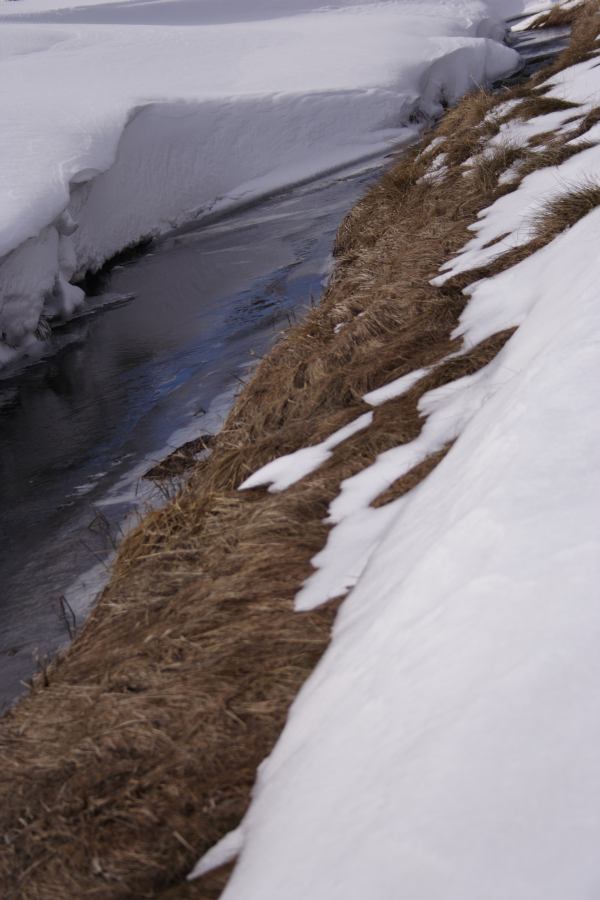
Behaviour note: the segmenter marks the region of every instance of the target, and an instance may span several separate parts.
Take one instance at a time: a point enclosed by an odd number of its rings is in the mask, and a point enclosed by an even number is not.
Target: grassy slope
[[[238,823],[247,805],[256,769],[279,735],[290,702],[326,647],[335,606],[308,614],[292,613],[293,598],[327,536],[322,519],[343,478],[360,471],[382,451],[415,438],[422,426],[416,406],[423,392],[478,369],[496,354],[511,333],[505,332],[449,362],[434,365],[460,344],[449,337],[466,302],[462,287],[480,277],[504,269],[546,242],[600,199],[599,195],[576,191],[541,215],[533,242],[496,260],[488,270],[468,273],[436,290],[428,283],[441,264],[463,246],[478,212],[516,185],[498,186],[498,176],[519,159],[525,172],[567,158],[566,138],[547,135],[543,153],[506,146],[475,165],[465,178],[461,166],[501,124],[485,117],[498,103],[513,97],[524,101],[512,114],[530,117],[557,107],[539,91],[540,75],[527,84],[493,96],[481,92],[464,99],[418,147],[404,155],[348,216],[337,237],[335,273],[319,307],[282,339],[241,394],[209,458],[197,466],[186,489],[166,508],[149,516],[122,546],[111,581],[87,626],[68,652],[37,678],[29,697],[0,722],[0,834],[0,881],[6,898],[32,898],[218,897],[227,872],[187,886],[183,878],[200,853]],[[340,446],[324,467],[281,495],[235,490],[243,478],[274,457],[320,440],[368,408],[361,397],[366,392],[425,364],[435,369],[406,395],[375,409],[374,425]],[[598,0],[576,11],[572,47],[552,66],[555,71],[597,52]],[[438,453],[390,488],[376,501],[383,504],[407,491],[427,475],[443,455]],[[448,169],[440,182],[423,179],[435,154],[445,152]],[[581,134],[599,118],[595,113],[582,123]],[[431,139],[442,136],[446,141],[427,152]]]

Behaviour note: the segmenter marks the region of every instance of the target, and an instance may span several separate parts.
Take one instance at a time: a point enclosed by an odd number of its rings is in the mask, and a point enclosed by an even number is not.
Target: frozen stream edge
[[[263,93],[144,102],[118,114],[89,135],[88,150],[61,166],[64,186],[43,201],[48,210],[32,207],[12,231],[4,227],[0,240],[0,368],[25,354],[35,359],[51,321],[68,319],[85,301],[84,292],[76,283],[88,272],[97,270],[116,253],[146,238],[164,234],[186,222],[217,214],[365,158],[392,150],[416,138],[437,115],[476,84],[487,84],[519,68],[519,54],[497,40],[504,37],[504,29],[488,19],[473,28],[474,35],[442,36],[422,45],[426,56],[413,70],[405,66],[395,75],[380,67],[362,76],[367,87],[329,88],[336,82],[326,65],[312,87],[303,92],[285,86],[280,93]],[[374,48],[384,29],[398,26],[400,10],[392,6],[381,11],[340,16],[321,14],[294,18],[294,28],[300,29],[300,46],[306,37],[301,29],[317,23],[325,30],[344,25],[353,42],[364,28],[371,29],[370,40]],[[7,28],[14,41],[21,36],[11,21]]]

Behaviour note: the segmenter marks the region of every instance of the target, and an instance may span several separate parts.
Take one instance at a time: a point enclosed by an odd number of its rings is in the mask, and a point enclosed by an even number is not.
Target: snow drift
[[[31,346],[44,318],[69,315],[83,300],[83,292],[71,283],[87,270],[98,269],[112,254],[145,237],[166,231],[193,217],[226,208],[411,139],[418,128],[413,120],[432,116],[473,86],[501,76],[518,66],[516,53],[499,43],[498,17],[520,8],[519,2],[429,2],[345,3],[342,8],[316,11],[304,0],[256,3],[161,0],[157,3],[71,6],[48,0],[23,0],[0,4],[0,108],[5,139],[0,146],[0,365]]]
[[[362,900],[366,895],[385,900],[558,900],[594,897],[599,877],[597,847],[600,830],[600,771],[595,752],[600,720],[599,680],[600,470],[597,447],[600,440],[600,306],[598,302],[600,213],[597,207],[537,252],[498,275],[474,283],[457,331],[468,349],[502,329],[520,326],[493,361],[481,370],[423,395],[419,408],[427,420],[417,440],[384,453],[373,464],[345,482],[330,508],[331,533],[325,550],[314,560],[317,571],[297,597],[297,608],[307,609],[355,584],[338,614],[331,646],[298,697],[278,744],[259,772],[252,805],[241,826],[201,860],[196,874],[240,855],[225,900],[304,900]],[[537,205],[600,179],[600,147],[583,149],[560,166],[541,168],[482,213],[472,241],[444,269],[463,272],[521,243]],[[581,123],[600,97],[597,57],[553,77],[546,96],[577,102],[580,108],[563,110],[553,127]],[[455,442],[438,467],[414,490],[378,510],[368,505],[386,487],[449,440]],[[245,483],[281,490],[306,474],[311,458],[302,451],[266,465]],[[426,373],[422,369],[364,397],[373,406],[401,394]],[[522,129],[522,138],[547,130],[548,116],[539,116]],[[326,441],[313,457],[313,469],[325,459]],[[597,124],[583,136],[597,139]]]

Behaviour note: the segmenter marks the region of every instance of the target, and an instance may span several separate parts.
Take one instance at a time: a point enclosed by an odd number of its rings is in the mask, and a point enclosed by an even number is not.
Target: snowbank
[[[336,527],[296,605],[307,609],[355,583],[337,618],[332,645],[298,697],[278,745],[260,770],[251,808],[240,828],[202,860],[198,872],[241,853],[224,899],[361,900],[368,895],[383,900],[584,900],[597,891],[600,823],[600,773],[596,749],[600,726],[599,662],[600,504],[600,306],[598,302],[600,210],[595,209],[541,250],[495,277],[472,284],[458,331],[468,348],[505,327],[520,326],[495,359],[481,371],[424,395],[420,405],[427,422],[418,440],[381,455],[374,464],[344,484],[329,513]],[[491,235],[508,233],[517,244],[531,217],[534,189],[538,204],[600,176],[600,147],[594,147],[558,166],[539,171],[483,213],[474,239],[447,269],[479,265]],[[419,461],[452,439],[456,443],[432,474],[413,491],[379,510],[368,505],[379,492]],[[555,77],[551,94],[586,103],[576,114],[584,115],[600,93],[600,75],[591,61]],[[293,456],[253,475],[254,483],[293,483]],[[427,372],[423,369],[365,397],[374,406],[403,392]]]
[[[498,36],[498,18],[521,8],[519,0],[435,2],[345,3],[342,8],[315,11],[308,0],[242,2],[238,0],[161,0],[151,3],[71,4],[57,0],[19,0],[0,4],[0,109],[4,137],[0,151],[0,364],[29,345],[42,317],[68,316],[84,297],[70,282],[129,244],[210,211],[220,210],[411,139],[417,129],[410,116],[431,116],[470,88],[508,72],[517,66],[516,54],[493,39]]]

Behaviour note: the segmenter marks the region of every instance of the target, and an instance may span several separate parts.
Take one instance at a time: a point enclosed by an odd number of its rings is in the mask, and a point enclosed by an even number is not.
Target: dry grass
[[[596,125],[600,123],[600,107],[594,107],[581,121],[579,128],[574,133],[574,137],[580,137],[584,135]]]
[[[600,186],[592,182],[574,186],[558,197],[545,204],[535,217],[534,224],[536,239],[541,240],[544,244],[549,242],[561,233],[572,226],[589,213],[600,205]]]
[[[560,27],[570,26],[576,21],[580,11],[579,7],[565,8],[562,5],[558,4],[549,11],[540,15],[528,26],[532,29],[538,29]]]
[[[165,458],[149,469],[145,474],[145,478],[160,481],[166,479],[175,478],[185,473],[198,462],[198,457],[205,455],[214,445],[214,434],[204,434],[199,437],[189,441],[176,449]]]
[[[480,92],[464,100],[421,145],[404,156],[347,216],[336,241],[337,268],[321,304],[281,340],[243,391],[210,454],[197,465],[187,486],[166,508],[149,516],[123,543],[112,578],[88,624],[68,652],[35,681],[29,696],[0,723],[0,826],[0,880],[7,900],[40,900],[217,897],[228,875],[226,870],[191,886],[183,878],[199,854],[238,823],[247,806],[257,765],[268,754],[283,725],[289,704],[327,646],[335,605],[310,614],[292,614],[293,598],[327,536],[323,517],[342,480],[372,462],[381,451],[416,438],[422,426],[417,403],[424,392],[489,363],[511,334],[506,331],[451,361],[444,358],[460,344],[450,337],[467,300],[458,281],[435,290],[428,282],[446,260],[463,246],[478,212],[511,187],[498,187],[498,174],[528,150],[499,150],[497,155],[479,162],[465,178],[459,164],[476,153],[499,125],[484,118],[495,105],[517,92],[491,95]],[[275,456],[320,440],[364,410],[363,393],[424,365],[435,368],[405,396],[376,409],[374,425],[340,446],[322,468],[282,494],[236,491],[242,479]],[[600,198],[588,188],[547,210],[534,244],[540,246]],[[433,156],[418,156],[433,136],[444,136],[451,169],[440,184],[421,181]],[[375,501],[381,506],[408,491],[444,457],[447,447],[393,485]],[[582,55],[589,53],[591,12],[587,8],[575,25]],[[494,263],[506,267],[533,246]],[[517,93],[525,101],[540,99],[521,86]],[[185,451],[175,461],[176,468],[189,462]]]
[[[506,121],[510,118],[516,118],[526,120],[531,119],[535,117],[577,108],[577,104],[558,98],[535,94],[531,96],[525,97],[511,113],[499,121]]]
[[[600,8],[598,0],[585,0],[580,7],[561,11],[570,16],[567,24],[572,26],[571,38],[569,46],[549,67],[537,73],[532,82],[533,86],[539,86],[547,77],[557,73],[571,66],[597,55],[599,50],[597,40],[599,25]],[[554,15],[559,16],[559,10],[555,10]]]

